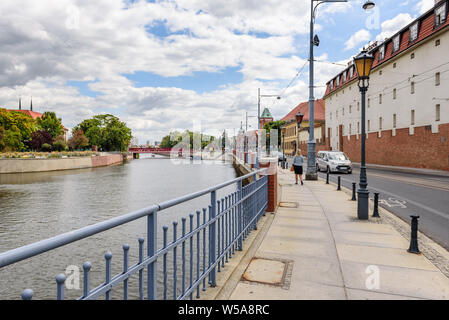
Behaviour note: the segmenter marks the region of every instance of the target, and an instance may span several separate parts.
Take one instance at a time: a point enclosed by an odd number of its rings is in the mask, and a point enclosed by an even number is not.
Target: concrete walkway
[[[335,185],[327,185],[322,181],[312,182],[306,181],[304,186],[294,185],[293,175],[281,170],[278,177],[282,190],[282,203],[276,213],[273,221],[250,264],[229,297],[233,300],[265,300],[330,299],[334,300],[357,299],[449,299],[449,279],[423,255],[408,254],[409,242],[391,225],[384,220],[374,219],[364,222],[356,219],[357,204],[344,192],[337,192]]]

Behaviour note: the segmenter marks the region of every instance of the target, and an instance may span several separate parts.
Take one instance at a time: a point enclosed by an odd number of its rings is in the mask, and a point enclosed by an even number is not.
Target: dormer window
[[[349,70],[349,77],[351,80],[354,74],[354,68],[352,65]]]
[[[344,84],[346,81],[346,70],[343,74],[343,80],[342,80]]]
[[[397,52],[399,50],[400,46],[400,34],[396,36],[393,39],[393,52]]]
[[[410,42],[411,42],[415,41],[418,37],[419,26],[419,22],[418,21],[416,22],[410,26]]]
[[[330,90],[333,90],[333,79],[330,83]]]
[[[339,75],[336,79],[336,86],[338,87],[340,84],[340,77]]]
[[[446,3],[444,3],[436,9],[435,10],[435,27],[437,27],[445,23],[446,21],[446,14],[447,16],[446,7]]]
[[[385,45],[382,45],[379,49],[379,55],[378,60],[380,61],[384,59],[385,57]]]

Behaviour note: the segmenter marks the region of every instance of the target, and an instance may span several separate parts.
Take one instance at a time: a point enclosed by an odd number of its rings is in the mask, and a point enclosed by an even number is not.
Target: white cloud
[[[421,0],[419,1],[421,2],[417,3],[416,7],[420,14],[422,14],[429,10],[434,6],[435,2],[435,0]]]
[[[400,13],[402,14],[398,14],[395,18],[382,22],[381,26],[382,30],[380,34],[376,37],[376,40],[381,42],[395,34],[397,32],[404,27],[413,20],[413,19],[410,14],[406,13]]]
[[[371,34],[368,30],[364,29],[362,29],[358,31],[348,39],[345,44],[345,50],[349,50],[354,48],[363,42],[368,42],[371,38]]]

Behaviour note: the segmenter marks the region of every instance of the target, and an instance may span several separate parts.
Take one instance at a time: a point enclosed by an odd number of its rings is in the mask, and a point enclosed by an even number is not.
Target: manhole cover
[[[281,285],[284,279],[286,268],[286,263],[282,262],[283,261],[269,260],[256,258],[252,260],[243,276],[244,280],[272,285]]]
[[[280,202],[279,206],[281,207],[290,208],[296,208],[298,207],[298,203],[292,202]]]

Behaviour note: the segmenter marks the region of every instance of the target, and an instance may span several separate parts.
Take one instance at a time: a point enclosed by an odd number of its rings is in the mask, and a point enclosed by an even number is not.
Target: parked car
[[[319,151],[317,157],[317,172],[323,171],[332,173],[333,172],[345,172],[351,175],[352,171],[352,163],[346,155],[345,153],[338,151]]]
[[[278,159],[278,163],[282,162],[287,160],[285,156],[284,156],[282,152],[278,151],[271,151],[270,155],[273,157],[277,157]]]

